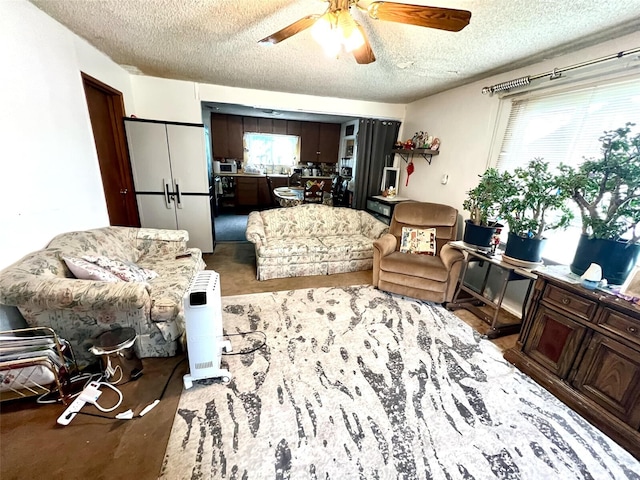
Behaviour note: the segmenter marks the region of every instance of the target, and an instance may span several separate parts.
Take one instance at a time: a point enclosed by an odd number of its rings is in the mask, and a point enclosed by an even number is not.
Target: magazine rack
[[[57,391],[60,399],[66,406],[68,398],[70,379],[78,370],[77,364],[71,346],[64,340],[59,338],[53,329],[46,327],[28,328],[4,331],[0,331],[0,401],[38,395],[43,395]]]

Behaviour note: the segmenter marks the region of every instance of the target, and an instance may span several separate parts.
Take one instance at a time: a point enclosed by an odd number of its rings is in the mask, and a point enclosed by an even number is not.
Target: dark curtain
[[[382,177],[387,157],[391,155],[391,150],[396,141],[401,122],[375,119],[360,119],[357,137],[357,146],[355,182],[353,205],[357,209],[365,209],[367,197],[380,194]]]

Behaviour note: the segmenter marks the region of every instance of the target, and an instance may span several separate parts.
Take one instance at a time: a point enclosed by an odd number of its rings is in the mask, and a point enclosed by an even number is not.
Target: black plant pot
[[[616,285],[622,284],[636,264],[640,255],[640,244],[630,244],[626,242],[606,239],[590,239],[587,234],[582,234],[579,241],[573,261],[570,266],[571,271],[578,275],[582,275],[592,263],[596,263],[602,267],[603,277],[607,280],[609,284]]]
[[[509,257],[520,260],[537,263],[541,261],[543,249],[546,243],[546,238],[538,239],[519,236],[509,231],[508,238],[504,254]]]
[[[492,238],[497,229],[503,226],[500,224],[495,224],[491,226],[476,225],[470,220],[465,220],[465,229],[463,237],[463,242],[469,245],[484,248],[489,248],[491,244]]]

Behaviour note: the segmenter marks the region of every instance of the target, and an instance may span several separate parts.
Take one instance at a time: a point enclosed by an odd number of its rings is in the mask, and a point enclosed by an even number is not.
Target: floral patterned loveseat
[[[188,232],[181,230],[172,230],[120,227],[106,227],[92,230],[64,233],[55,237],[45,249],[33,252],[0,272],[0,303],[17,307],[30,325],[52,327],[57,334],[71,343],[79,363],[85,365],[97,359],[88,351],[92,338],[106,330],[117,327],[132,327],[137,332],[136,351],[139,357],[173,356],[177,353],[184,326],[182,298],[193,275],[205,267],[200,249],[186,248]],[[75,279],[62,257],[97,255],[129,262],[157,273],[157,277],[147,281],[123,281],[113,282]],[[190,255],[176,257],[186,252]]]
[[[248,218],[246,238],[255,245],[258,280],[311,275],[323,275],[371,269],[373,264],[373,242],[388,230],[388,226],[366,212],[347,208],[341,208],[315,204],[306,204],[293,207],[251,212]]]

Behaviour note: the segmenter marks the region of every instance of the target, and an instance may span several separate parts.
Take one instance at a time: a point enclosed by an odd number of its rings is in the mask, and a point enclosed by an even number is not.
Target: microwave
[[[213,164],[214,173],[230,173],[234,174],[237,173],[237,166],[236,162],[224,163],[218,161],[214,161]]]

